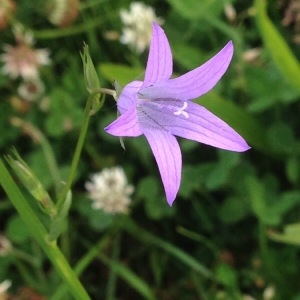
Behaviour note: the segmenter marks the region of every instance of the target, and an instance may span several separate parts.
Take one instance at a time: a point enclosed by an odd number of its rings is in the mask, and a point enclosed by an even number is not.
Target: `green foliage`
[[[297,279],[300,275],[299,266],[300,224],[300,122],[299,113],[300,85],[298,16],[289,21],[283,16],[293,16],[288,9],[293,2],[258,0],[250,1],[190,0],[146,1],[164,21],[162,25],[169,39],[174,59],[174,76],[178,76],[200,65],[220,50],[229,40],[233,40],[235,49],[233,62],[214,90],[195,100],[228,123],[242,135],[252,148],[247,153],[235,153],[218,150],[192,141],[180,140],[183,156],[182,182],[178,197],[171,208],[167,205],[162,184],[155,161],[146,140],[142,138],[124,138],[125,151],[118,139],[106,134],[103,128],[117,117],[116,101],[108,94],[105,103],[93,91],[101,88],[116,89],[117,95],[128,82],[143,79],[148,50],[138,53],[119,40],[123,27],[119,14],[120,9],[129,7],[131,1],[81,0],[76,19],[63,27],[50,23],[51,7],[45,7],[45,2],[16,1],[17,10],[1,33],[1,55],[5,44],[16,45],[12,33],[17,22],[33,32],[35,40],[33,48],[50,50],[51,63],[39,68],[39,77],[43,85],[42,92],[33,100],[26,99],[19,89],[26,81],[22,77],[14,78],[4,74],[0,76],[0,152],[2,157],[9,155],[12,147],[16,148],[24,165],[33,174],[28,184],[24,178],[10,177],[5,166],[0,164],[0,181],[4,191],[0,190],[0,283],[6,279],[12,279],[11,297],[21,298],[17,290],[23,286],[34,290],[37,294],[54,300],[71,299],[76,294],[79,299],[88,299],[76,275],[92,299],[243,299],[248,296],[264,300],[267,288],[274,287],[274,299],[299,299],[300,292]],[[111,214],[93,207],[85,186],[91,175],[113,166],[123,166],[129,182],[134,188],[127,215]],[[40,213],[36,200],[25,189],[34,182],[41,186],[58,210],[56,215]],[[12,247],[7,253],[1,243],[2,234],[11,241]],[[84,107],[90,91],[89,107],[95,115],[86,118]],[[68,20],[75,6],[70,7],[64,21]],[[29,85],[29,91],[37,91],[38,85]],[[65,197],[71,189],[72,199]],[[81,143],[77,144],[79,134]]]
[[[276,29],[272,22],[268,17],[266,12],[267,6],[267,1],[263,0],[255,0],[255,7],[257,11],[257,22],[264,42],[268,51],[270,51],[271,56],[278,68],[283,74],[283,75],[288,81],[292,85],[299,91],[300,69],[299,61],[295,56],[284,39]]]

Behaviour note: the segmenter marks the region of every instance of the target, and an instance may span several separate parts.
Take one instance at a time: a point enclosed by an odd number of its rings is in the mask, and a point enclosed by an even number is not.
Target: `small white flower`
[[[52,0],[50,3],[49,8],[49,12],[48,17],[50,22],[57,26],[61,27],[65,27],[70,25],[77,17],[79,12],[80,1],[78,0]]]
[[[121,43],[126,44],[134,48],[136,52],[141,53],[149,46],[151,38],[152,32],[152,25],[153,21],[159,24],[163,23],[162,19],[157,17],[153,8],[144,4],[140,2],[132,2],[128,11],[124,9],[120,9],[120,16],[124,26],[122,34],[120,38]]]
[[[119,213],[127,213],[131,200],[129,196],[133,193],[134,189],[133,186],[128,184],[126,176],[122,168],[120,167],[115,167],[111,168],[105,168],[102,172],[91,175],[91,181],[87,182],[85,186],[88,192],[89,196],[93,202],[92,207],[95,209],[102,209],[104,212],[112,214]]]
[[[235,21],[237,17],[237,13],[234,7],[231,3],[225,3],[224,6],[224,11],[225,15],[230,22],[234,22]]]
[[[267,286],[263,293],[263,299],[266,300],[270,300],[274,299],[276,294],[276,290],[274,286],[272,285],[268,285],[270,286]]]
[[[27,101],[34,101],[41,97],[43,94],[45,90],[45,88],[44,84],[39,77],[33,77],[33,78],[25,80],[25,81],[21,83],[21,84],[18,88],[18,93],[21,98]]]
[[[33,46],[34,42],[33,37],[31,33],[22,31],[19,27],[15,27],[14,33],[16,40],[17,44],[16,46],[6,45],[5,44],[3,48],[5,52],[0,57],[0,59],[4,64],[2,68],[2,73],[14,79],[20,76],[24,79],[30,79],[38,77],[38,70],[40,66],[50,64],[49,51],[46,49],[34,49]]]

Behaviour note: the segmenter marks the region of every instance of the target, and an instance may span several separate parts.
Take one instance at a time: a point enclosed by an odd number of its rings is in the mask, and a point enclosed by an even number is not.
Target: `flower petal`
[[[199,105],[192,102],[188,102],[188,105],[185,111],[186,111],[189,117],[187,118],[182,115],[178,116],[180,121],[178,119],[176,125],[171,124],[165,127],[173,134],[188,139],[197,141],[218,148],[232,151],[241,152],[248,150],[250,147],[242,137],[232,128],[229,125],[202,106]]]
[[[157,100],[155,104],[145,101],[143,104],[143,110],[148,117],[148,121],[147,126],[152,128],[163,129],[168,131],[172,134],[188,139],[193,140],[222,149],[240,152],[248,150],[250,148],[242,137],[233,129],[227,124],[205,108],[192,102],[184,102],[177,100],[168,99],[166,100]]]
[[[106,132],[110,134],[115,136],[126,137],[136,137],[142,134],[142,132],[138,123],[136,108],[136,104],[133,104],[130,108],[104,129]]]
[[[177,193],[179,189],[181,179],[182,161],[181,152],[176,138],[166,131],[162,131],[147,129],[143,130],[143,132],[150,145],[158,166],[166,194],[167,202],[171,207],[176,197]]]
[[[170,98],[184,101],[194,99],[206,93],[214,87],[226,71],[232,58],[234,49],[231,40],[223,49],[208,61],[199,67],[177,78],[159,82],[152,86],[143,85],[142,89],[139,92],[140,96],[148,99],[165,98]],[[157,68],[156,64],[155,68]]]
[[[154,84],[160,81],[169,79],[171,77],[173,69],[172,55],[169,43],[167,38],[162,28],[153,22],[153,28],[149,54],[146,68],[144,81],[143,84],[143,88]]]
[[[140,89],[142,85],[142,82],[140,81],[133,81],[125,86],[121,92],[121,93],[117,101],[117,103],[118,109],[121,114],[125,113],[132,105],[136,105],[138,100],[137,97],[137,93]]]

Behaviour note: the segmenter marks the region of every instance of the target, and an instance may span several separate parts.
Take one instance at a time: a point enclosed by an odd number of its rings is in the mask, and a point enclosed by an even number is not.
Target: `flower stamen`
[[[186,109],[188,105],[187,102],[184,102],[182,107],[180,108],[178,108],[178,110],[174,112],[175,113],[173,114],[178,116],[182,114],[185,118],[189,118],[189,114],[184,110]]]

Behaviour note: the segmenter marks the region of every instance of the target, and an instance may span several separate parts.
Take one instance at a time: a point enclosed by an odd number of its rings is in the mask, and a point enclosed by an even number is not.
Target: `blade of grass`
[[[68,286],[75,299],[82,300],[90,300],[90,298],[73,271],[55,242],[49,242],[48,238],[48,234],[46,229],[32,209],[9,173],[1,158],[0,159],[0,182],[4,190],[26,225],[27,225],[29,231],[43,249],[45,253],[50,260],[57,271]]]
[[[266,11],[267,6],[267,2],[264,0],[255,0],[256,15],[256,19],[259,30],[264,43],[277,67],[288,81],[292,85],[300,92],[300,67],[299,63],[297,59],[284,39],[273,24],[269,18]]]
[[[122,228],[130,234],[135,238],[139,239],[140,241],[154,245],[162,249],[172,255],[178,259],[187,266],[193,270],[201,274],[203,277],[211,279],[213,275],[211,271],[201,264],[194,258],[175,246],[153,235],[136,224],[129,218],[123,223]]]

